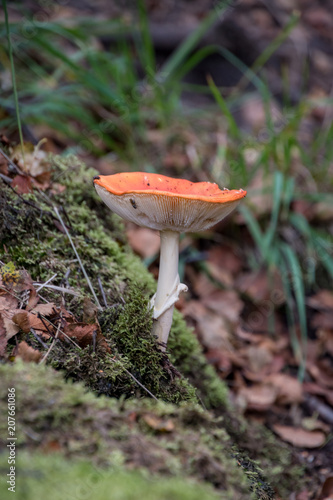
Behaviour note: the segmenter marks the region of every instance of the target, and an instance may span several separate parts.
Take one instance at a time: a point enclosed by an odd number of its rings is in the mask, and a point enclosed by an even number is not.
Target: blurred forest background
[[[199,181],[215,181],[222,187],[247,189],[248,195],[238,211],[211,231],[198,235],[182,235],[179,275],[190,291],[176,304],[201,342],[207,359],[227,384],[235,407],[248,418],[267,425],[280,439],[292,445],[300,458],[312,471],[313,483],[299,500],[307,500],[324,483],[326,488],[317,498],[328,499],[333,490],[333,284],[333,17],[331,0],[206,0],[88,1],[84,0],[34,1],[8,1],[11,43],[16,76],[16,89],[13,93],[12,67],[4,17],[1,13],[0,44],[0,145],[14,163],[24,170],[20,140],[23,136],[25,156],[31,158],[28,172],[44,189],[50,180],[42,165],[48,154],[75,155],[104,175],[136,169]],[[129,243],[154,275],[158,274],[159,234],[130,224],[126,226]],[[6,159],[0,158],[0,175],[11,178]],[[15,185],[22,194],[30,190],[26,180],[16,179]]]

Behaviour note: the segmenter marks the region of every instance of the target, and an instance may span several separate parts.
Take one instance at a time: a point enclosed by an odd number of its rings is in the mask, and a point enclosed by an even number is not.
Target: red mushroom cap
[[[172,230],[182,232],[188,232],[201,231],[209,228],[221,220],[233,210],[242,198],[246,196],[246,190],[236,190],[220,189],[217,184],[208,182],[193,182],[183,179],[176,179],[157,174],[141,172],[123,173],[105,176],[98,176],[93,179],[97,191],[103,200],[113,211],[127,220],[134,222],[139,225],[159,230]]]

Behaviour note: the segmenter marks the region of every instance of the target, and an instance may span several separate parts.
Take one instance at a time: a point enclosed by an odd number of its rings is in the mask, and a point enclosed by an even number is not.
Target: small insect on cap
[[[140,226],[146,227],[161,231],[166,230],[181,232],[196,232],[205,230],[211,227],[228,215],[247,194],[243,189],[237,190],[220,189],[217,184],[208,182],[193,182],[183,179],[176,179],[156,174],[141,172],[133,172],[102,176],[95,176],[94,181],[95,188],[102,199],[110,209],[124,219],[135,223]]]

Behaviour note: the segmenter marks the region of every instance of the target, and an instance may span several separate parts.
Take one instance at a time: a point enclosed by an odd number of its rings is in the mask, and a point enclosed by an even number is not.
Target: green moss
[[[3,415],[6,410],[7,387],[16,387],[16,416],[18,455],[23,448],[33,455],[38,451],[52,452],[56,450],[74,462],[83,458],[103,473],[116,465],[120,472],[135,469],[157,481],[159,477],[174,478],[177,486],[180,476],[187,485],[189,480],[209,484],[222,494],[222,498],[248,500],[252,497],[247,477],[232,455],[230,438],[213,416],[196,405],[185,403],[178,406],[146,399],[125,401],[102,397],[98,398],[85,391],[81,384],[65,383],[60,373],[48,367],[17,363],[12,366],[6,365],[0,367],[1,386],[0,391],[0,411]],[[6,435],[6,424],[3,420],[0,425],[1,436]]]
[[[132,284],[127,293],[124,306],[119,307],[114,321],[115,312],[111,310],[111,319],[108,311],[100,314],[100,321],[101,327],[106,337],[110,342],[111,350],[130,366],[133,375],[158,398],[171,402],[189,401],[197,402],[194,389],[173,367],[170,363],[167,356],[160,351],[155,338],[151,335],[152,325],[152,317],[148,299],[142,293],[137,284]]]
[[[17,464],[17,483],[14,495],[17,500],[32,500],[46,498],[50,500],[65,500],[75,498],[102,500],[109,498],[117,500],[135,500],[142,498],[149,500],[203,500],[215,500],[219,498],[210,487],[179,479],[159,478],[148,478],[137,472],[122,471],[114,467],[108,470],[97,469],[87,462],[81,461],[68,461],[60,454],[46,456],[41,454],[32,456],[26,453],[20,454]],[[6,478],[3,474],[0,479],[1,498],[5,500],[13,498],[13,493],[7,490]],[[0,465],[3,470],[7,470],[5,456],[0,456]]]
[[[205,407],[210,408],[224,407],[228,406],[227,389],[225,385],[217,376],[213,367],[207,364],[198,341],[191,330],[187,327],[183,318],[179,312],[175,310],[173,322],[168,344],[168,350],[171,360],[174,364],[191,382],[198,390],[198,394]]]

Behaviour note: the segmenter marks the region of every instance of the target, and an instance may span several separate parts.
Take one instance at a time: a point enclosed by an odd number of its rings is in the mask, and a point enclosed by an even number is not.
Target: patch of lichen
[[[66,383],[60,373],[48,367],[16,362],[13,366],[5,365],[0,367],[1,386],[0,391],[0,411],[3,415],[6,410],[7,387],[15,387],[17,406],[16,410],[17,446],[34,455],[37,451],[52,452],[57,451],[74,461],[83,457],[103,473],[118,464],[119,471],[132,470],[145,471],[145,476],[154,476],[155,481],[162,477],[182,478],[186,483],[190,480],[213,486],[227,500],[247,500],[253,498],[247,476],[232,455],[230,439],[219,423],[209,413],[190,403],[178,406],[146,399],[121,401],[111,398],[97,397],[90,393],[80,384]],[[3,420],[0,424],[0,435],[5,436],[5,424]],[[45,483],[45,490],[50,486]]]

